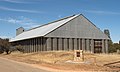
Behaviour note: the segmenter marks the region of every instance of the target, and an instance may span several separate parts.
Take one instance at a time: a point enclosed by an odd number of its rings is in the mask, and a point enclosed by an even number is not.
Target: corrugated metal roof
[[[19,40],[23,40],[36,37],[40,37],[45,35],[57,28],[62,25],[66,23],[71,20],[80,15],[79,13],[78,15],[74,15],[69,17],[58,20],[47,24],[33,29],[26,31],[20,34],[14,38],[10,40],[10,42],[19,41]]]

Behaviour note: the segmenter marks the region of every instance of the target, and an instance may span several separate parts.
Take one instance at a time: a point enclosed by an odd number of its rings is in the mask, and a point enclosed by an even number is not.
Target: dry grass
[[[39,53],[35,55],[32,55],[31,58],[35,60],[49,63],[53,63],[60,62],[68,60],[72,60],[73,58],[73,56],[71,52],[65,52],[67,53],[61,52],[41,52],[43,53]]]
[[[111,69],[106,69],[108,68],[102,66],[105,64],[111,62],[120,61],[120,55],[116,54],[96,54],[84,53],[84,55],[85,61],[89,61],[94,62],[94,59],[96,59],[97,66],[93,64],[69,64],[67,63],[66,65],[65,61],[72,60],[74,59],[74,54],[73,56],[74,52],[73,51],[67,52],[69,51],[58,51],[56,52],[46,52],[30,53],[23,53],[25,54],[17,52],[16,52],[9,55],[0,55],[0,56],[15,60],[29,63],[36,64],[43,64],[44,62],[44,66],[50,67],[58,69],[77,70],[87,70],[104,71],[109,70]]]

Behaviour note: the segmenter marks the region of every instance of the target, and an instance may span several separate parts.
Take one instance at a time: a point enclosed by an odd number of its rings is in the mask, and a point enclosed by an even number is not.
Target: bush
[[[112,41],[110,41],[109,44],[109,53],[113,53],[118,51],[116,50],[120,50],[120,44],[116,43],[112,43]]]
[[[4,51],[2,47],[0,45],[0,54],[4,53]]]
[[[9,54],[9,49],[11,45],[9,42],[9,39],[1,39],[0,37],[0,53],[6,52],[6,54]]]
[[[117,53],[118,54],[120,54],[120,50],[118,48]]]
[[[10,49],[10,53],[14,51],[17,51],[24,52],[24,50],[21,45],[17,45],[19,46],[11,46]]]

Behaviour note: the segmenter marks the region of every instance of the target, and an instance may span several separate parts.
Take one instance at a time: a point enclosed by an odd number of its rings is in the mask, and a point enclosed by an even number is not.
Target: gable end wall
[[[53,31],[45,36],[46,37],[54,37],[69,38],[81,38],[96,39],[109,39],[104,33],[95,26],[89,21],[88,22],[88,18],[87,20],[84,16],[81,15],[79,16],[67,23]]]

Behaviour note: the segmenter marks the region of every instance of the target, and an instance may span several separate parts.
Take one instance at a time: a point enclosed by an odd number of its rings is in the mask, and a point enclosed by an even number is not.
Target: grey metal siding
[[[51,51],[51,38],[47,38],[47,51]]]
[[[68,45],[66,37],[64,40],[64,50],[67,51],[68,49]]]
[[[53,50],[56,51],[57,49],[57,38],[53,38]]]
[[[69,50],[73,50],[73,42],[71,38],[69,38]]]
[[[74,50],[77,50],[77,39],[75,37],[74,42]]]
[[[59,45],[58,43],[58,49],[61,50],[62,50],[62,38],[59,38],[58,41]]]
[[[108,37],[99,29],[95,26],[89,21],[84,17],[82,15],[80,16],[79,16],[76,18],[67,23],[53,31],[45,36],[46,37],[56,37],[71,38],[82,38],[97,39],[108,39]]]

